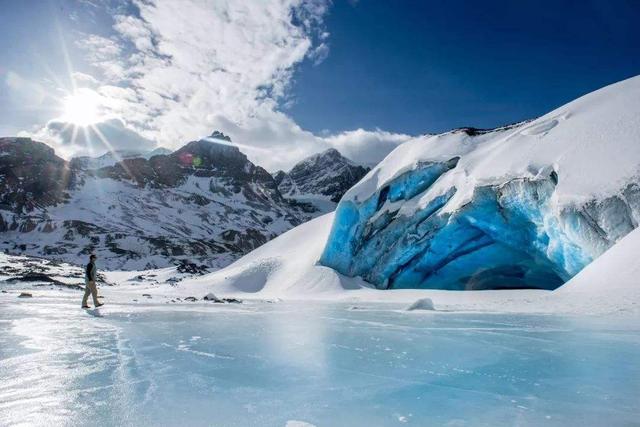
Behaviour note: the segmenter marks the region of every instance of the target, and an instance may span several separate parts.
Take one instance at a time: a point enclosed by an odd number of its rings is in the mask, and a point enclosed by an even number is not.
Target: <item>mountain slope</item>
[[[0,209],[15,212],[26,212],[63,202],[67,199],[66,189],[73,185],[74,174],[67,162],[55,155],[53,149],[45,144],[26,138],[0,138]],[[10,226],[4,216],[0,220],[0,231],[7,231]],[[29,221],[20,223],[21,231],[31,231],[32,227]]]
[[[149,158],[127,158],[113,165],[94,170],[76,161],[67,162],[57,157],[49,146],[29,139],[7,138],[0,140],[0,174],[2,178],[0,190],[0,248],[10,252],[49,257],[70,262],[78,262],[91,252],[96,252],[105,268],[141,269],[168,266],[185,259],[215,267],[223,266],[285,231],[315,215],[304,207],[283,198],[270,174],[262,168],[253,164],[234,146],[214,133],[211,138],[191,142],[173,153],[156,155]]]
[[[112,166],[125,159],[142,158],[149,159],[156,155],[167,155],[171,153],[171,150],[161,147],[155,149],[150,151],[128,150],[119,150],[109,151],[98,157],[83,156],[72,159],[73,164],[78,167],[88,169],[99,169],[105,167]]]
[[[635,77],[584,96],[533,121],[489,131],[463,129],[410,141],[397,148],[344,196],[338,208],[328,242],[320,262],[348,276],[361,276],[382,289],[397,288],[482,289],[535,287],[554,290],[638,225],[640,218],[640,77]]]
[[[279,171],[274,175],[279,190],[286,198],[312,204],[322,211],[327,212],[333,210],[346,191],[359,181],[370,169],[354,163],[343,156],[336,149],[329,149],[323,152],[308,157],[295,165],[289,172]]]

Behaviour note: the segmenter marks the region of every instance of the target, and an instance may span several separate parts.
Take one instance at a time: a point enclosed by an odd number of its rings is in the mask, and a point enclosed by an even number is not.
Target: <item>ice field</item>
[[[477,425],[619,426],[636,424],[640,405],[640,324],[634,316],[576,316],[466,312],[406,312],[402,304],[322,302],[246,302],[242,304],[177,304],[112,302],[97,310],[79,310],[77,292],[41,291],[33,299],[19,299],[13,293],[0,294],[0,425],[74,425],[304,426]]]

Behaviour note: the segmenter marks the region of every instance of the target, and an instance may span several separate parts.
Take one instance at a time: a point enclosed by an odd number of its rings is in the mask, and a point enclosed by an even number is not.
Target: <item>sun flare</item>
[[[64,111],[63,116],[65,120],[79,126],[87,126],[95,123],[100,120],[100,96],[95,92],[89,89],[80,89],[66,96],[63,101],[63,105]]]

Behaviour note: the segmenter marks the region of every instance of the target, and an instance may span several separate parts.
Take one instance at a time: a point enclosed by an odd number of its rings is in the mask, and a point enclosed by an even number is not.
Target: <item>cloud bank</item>
[[[119,141],[145,144],[149,141],[174,149],[188,141],[201,138],[218,129],[229,135],[253,161],[271,170],[288,168],[304,157],[333,146],[355,161],[370,164],[377,162],[395,146],[410,137],[381,131],[357,130],[327,137],[315,135],[301,128],[278,107],[291,101],[289,90],[296,65],[307,59],[317,66],[330,54],[330,36],[322,23],[330,5],[328,0],[265,0],[255,1],[233,0],[134,0],[112,10],[121,11],[114,15],[110,34],[85,34],[76,42],[93,68],[92,75],[76,73],[76,84],[93,88],[103,99],[107,117],[120,117],[122,121],[112,126],[137,133]],[[44,131],[48,135],[54,131],[58,146],[70,152],[78,143],[71,145],[64,138],[69,134],[48,126]]]
[[[150,151],[156,147],[156,143],[127,128],[119,118],[111,118],[94,124],[89,127],[79,127],[67,122],[56,120],[51,121],[41,130],[30,136],[38,140],[47,141],[55,147],[57,154],[66,157],[86,155],[95,156],[102,155],[105,151],[131,149],[142,151]]]

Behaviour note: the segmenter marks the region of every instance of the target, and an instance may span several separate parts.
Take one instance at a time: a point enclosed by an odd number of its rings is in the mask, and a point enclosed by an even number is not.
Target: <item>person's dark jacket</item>
[[[89,262],[86,267],[85,278],[86,281],[91,281],[95,282],[96,280],[96,273],[97,275],[95,263],[91,262]]]

